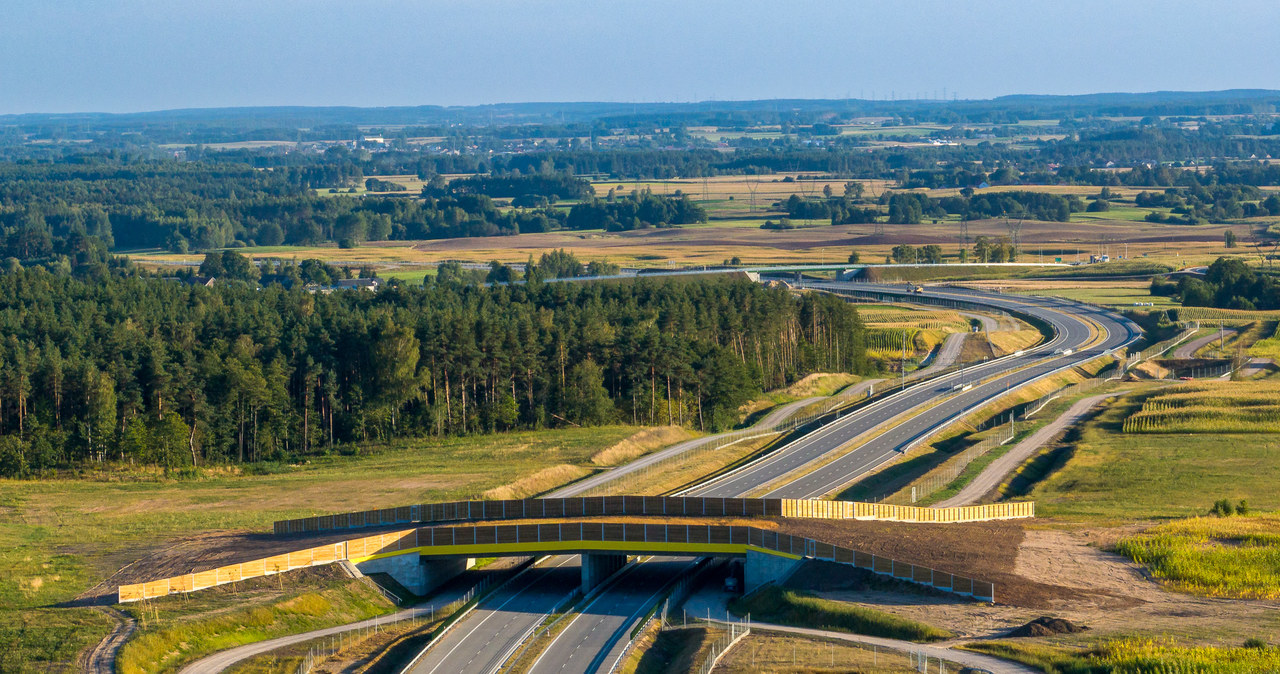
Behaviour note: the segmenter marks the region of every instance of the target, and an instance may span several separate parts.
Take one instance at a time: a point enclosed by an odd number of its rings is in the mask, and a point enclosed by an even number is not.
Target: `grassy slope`
[[[120,651],[116,671],[127,674],[176,670],[183,664],[228,648],[282,636],[356,621],[387,613],[395,608],[378,593],[367,585],[334,572],[309,574],[286,574],[242,584],[253,586],[249,591],[229,586],[190,596],[169,597],[128,607],[139,621],[140,630]],[[278,590],[273,587],[276,582],[282,584]]]
[[[730,610],[739,615],[750,614],[755,620],[793,626],[823,629],[921,642],[937,641],[954,636],[949,632],[933,626],[845,602],[823,599],[807,593],[773,586],[768,586],[750,595],[730,602]]]
[[[185,535],[223,529],[266,529],[274,519],[429,501],[469,498],[543,468],[560,464],[589,465],[591,455],[635,433],[635,427],[616,426],[415,442],[360,457],[325,457],[269,475],[242,476],[209,474],[205,479],[179,481],[121,471],[77,479],[22,481],[0,480],[0,645],[0,670],[68,668],[77,653],[106,634],[112,623],[104,616],[89,609],[50,608],[54,604],[69,600],[145,552]]]
[[[1205,513],[1218,498],[1246,499],[1256,508],[1267,510],[1280,509],[1280,451],[1280,440],[1269,434],[1238,434],[1226,437],[1216,434],[1120,434],[1121,422],[1139,409],[1140,404],[1129,396],[1112,405],[1082,427],[1080,440],[1070,461],[1032,491],[1040,515],[1081,520],[1128,521],[1157,518],[1187,517]]]
[[[1108,643],[1093,650],[1083,651],[1048,644],[1013,641],[974,642],[960,647],[969,650],[1003,657],[1036,667],[1049,674],[1102,674],[1108,672],[1122,672],[1136,674],[1161,674],[1179,672],[1195,672],[1199,674],[1258,674],[1280,671],[1280,648],[1231,648],[1185,647],[1149,640],[1122,640]]]

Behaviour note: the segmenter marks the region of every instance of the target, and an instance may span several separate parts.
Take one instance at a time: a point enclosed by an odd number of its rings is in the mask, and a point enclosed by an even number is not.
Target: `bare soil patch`
[[[939,525],[881,522],[812,520],[784,520],[781,527],[783,531],[905,562],[995,583],[997,601],[1001,604],[1030,608],[1049,608],[1060,602],[1073,602],[1085,599],[1090,591],[1060,584],[1048,579],[1026,577],[1017,573],[1015,567],[1019,548],[1026,534],[1023,524],[1016,522],[969,523]],[[1128,603],[1125,599],[1104,591],[1098,598],[1115,604]]]

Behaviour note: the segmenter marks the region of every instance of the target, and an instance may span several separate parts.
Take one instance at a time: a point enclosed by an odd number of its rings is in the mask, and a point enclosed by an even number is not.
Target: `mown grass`
[[[110,466],[75,477],[21,481],[0,479],[0,645],[0,671],[57,671],[73,669],[76,654],[106,636],[113,622],[106,616],[88,608],[55,608],[113,574],[119,568],[184,536],[228,529],[269,530],[272,520],[422,502],[475,498],[488,489],[512,483],[527,475],[560,463],[591,468],[590,457],[641,430],[627,425],[408,442],[389,447],[364,449],[356,456],[320,456],[298,465],[267,466],[260,474],[249,475],[226,469],[211,469],[189,479],[166,478],[163,474]]]
[[[1129,395],[1105,406],[1097,416],[1080,426],[1079,437],[1060,469],[1053,472],[1031,490],[1039,515],[1084,520],[1126,521],[1189,517],[1204,514],[1217,499],[1245,500],[1261,510],[1280,510],[1280,441],[1272,434],[1244,433],[1225,437],[1218,433],[1183,434],[1121,433],[1121,425],[1142,407],[1141,396]]]
[[[123,674],[172,671],[203,656],[244,644],[362,620],[391,611],[394,607],[373,589],[357,580],[348,578],[311,579],[305,585],[294,578],[292,590],[260,596],[219,596],[214,594],[164,598],[130,606],[140,626],[138,633],[126,643],[118,655],[117,671]],[[260,585],[268,585],[278,579],[262,579]]]
[[[807,593],[770,585],[744,597],[732,600],[728,607],[737,615],[751,614],[753,620],[792,626],[821,629],[921,642],[939,641],[954,636],[951,632],[933,626],[846,602],[824,599]]]
[[[1154,576],[1166,581],[1174,588],[1201,595],[1253,599],[1280,599],[1280,514],[1221,517],[1198,517],[1164,524],[1118,542],[1117,551],[1146,566]]]
[[[1125,433],[1280,433],[1280,381],[1261,380],[1248,382],[1208,381],[1186,384],[1155,393],[1147,397],[1140,410],[1125,420],[1122,429]]]
[[[1192,674],[1259,674],[1280,671],[1280,647],[1185,647],[1171,642],[1145,639],[1125,639],[1109,642],[1091,650],[1077,650],[1048,644],[1005,641],[980,641],[959,646],[964,649],[1002,657],[1035,667],[1048,674]]]

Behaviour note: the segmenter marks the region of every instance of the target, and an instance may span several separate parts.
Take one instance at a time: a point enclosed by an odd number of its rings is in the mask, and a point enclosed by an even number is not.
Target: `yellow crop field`
[[[1178,589],[1202,595],[1256,599],[1280,599],[1280,514],[1270,513],[1250,516],[1199,517],[1171,522],[1118,542],[1117,550],[1149,568],[1154,576],[1169,582]]]
[[[1147,398],[1139,412],[1125,419],[1122,431],[1127,433],[1280,433],[1280,382],[1262,380],[1253,382],[1199,382],[1167,389]]]

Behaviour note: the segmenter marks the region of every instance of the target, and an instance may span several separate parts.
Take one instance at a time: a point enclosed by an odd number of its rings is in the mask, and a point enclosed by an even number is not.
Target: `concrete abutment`
[[[584,594],[589,592],[625,566],[628,559],[627,554],[613,553],[583,553],[581,557],[581,589]]]

